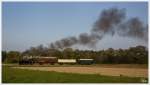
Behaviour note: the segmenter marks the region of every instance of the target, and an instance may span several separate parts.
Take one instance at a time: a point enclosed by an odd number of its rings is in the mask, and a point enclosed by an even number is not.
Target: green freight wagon
[[[89,65],[94,63],[94,59],[78,59],[77,62],[78,60],[78,64],[85,65]]]

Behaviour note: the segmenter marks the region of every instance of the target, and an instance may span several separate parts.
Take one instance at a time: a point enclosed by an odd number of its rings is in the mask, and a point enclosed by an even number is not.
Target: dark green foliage
[[[6,63],[18,63],[21,56],[21,53],[17,51],[11,51],[9,52],[5,53],[7,52],[4,53],[3,51],[3,55],[6,57],[4,59]]]
[[[4,62],[6,60],[7,56],[7,52],[6,51],[2,51],[2,62]]]
[[[2,67],[2,83],[142,83],[141,80],[142,78],[135,77],[135,78],[128,77],[122,76],[114,77],[116,76],[104,76],[96,74],[83,74],[67,73],[52,72],[44,71],[38,71],[28,70],[18,69],[7,67]]]
[[[121,49],[115,50],[112,48],[110,48],[106,50],[97,51],[87,50],[74,50],[71,48],[67,48],[63,50],[52,49],[44,47],[41,45],[36,47],[31,47],[31,48],[22,53],[22,56],[26,55],[29,56],[49,56],[65,59],[75,59],[86,58],[90,58],[94,59],[97,64],[100,63],[117,64],[148,64],[148,49],[146,47],[142,46],[131,47],[128,49]],[[18,56],[18,52],[15,52],[15,54],[13,51],[8,53],[7,54],[8,57],[6,59],[5,54],[7,53],[3,52],[4,57],[2,57],[3,59],[1,60],[9,60],[13,58],[13,56]],[[14,61],[14,60],[15,59],[11,60]]]
[[[124,49],[114,50],[112,48],[104,51],[100,51],[99,53],[99,57],[98,55],[96,56],[95,57],[95,61],[96,59],[97,63],[103,63],[118,64],[148,64],[148,50],[143,46],[139,46],[135,47],[132,47],[128,49],[126,49],[122,50]]]

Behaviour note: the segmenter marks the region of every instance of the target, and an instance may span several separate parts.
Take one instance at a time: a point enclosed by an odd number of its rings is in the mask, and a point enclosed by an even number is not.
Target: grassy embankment
[[[122,76],[117,77],[113,76],[104,76],[96,74],[95,75],[93,74],[83,74],[67,73],[53,72],[43,71],[39,71],[27,70],[12,68],[5,66],[3,66],[2,69],[2,82],[5,83],[140,83],[142,82],[141,78],[136,77],[134,78]]]

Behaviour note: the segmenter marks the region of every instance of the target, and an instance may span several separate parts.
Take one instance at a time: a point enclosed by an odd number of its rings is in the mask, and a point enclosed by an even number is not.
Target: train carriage
[[[58,59],[58,63],[61,64],[76,64],[77,63],[76,59]]]
[[[94,59],[78,59],[77,62],[78,60],[78,64],[85,65],[89,65],[94,63]]]
[[[37,64],[38,62],[40,65],[45,64],[52,64],[52,65],[56,63],[57,63],[57,57],[39,57],[35,59]]]

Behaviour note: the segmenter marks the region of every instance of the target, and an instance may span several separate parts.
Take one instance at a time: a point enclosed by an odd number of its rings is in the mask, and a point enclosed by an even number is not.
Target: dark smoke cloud
[[[148,26],[144,26],[143,22],[141,21],[136,17],[131,19],[130,18],[127,22],[120,24],[120,26],[118,28],[118,34],[121,36],[125,36],[129,37],[138,38],[143,40],[148,41]]]
[[[100,41],[106,34],[110,34],[113,35],[117,33],[117,34],[121,36],[125,36],[135,38],[143,39],[147,41],[148,39],[148,25],[146,26],[145,27],[142,21],[141,21],[136,17],[137,18],[132,18],[126,21],[125,20],[126,16],[125,9],[111,8],[109,9],[103,10],[101,14],[100,15],[99,19],[94,23],[94,25],[89,34],[87,33],[83,33],[81,34],[77,37],[72,37],[64,38],[55,42],[50,44],[50,47],[56,49],[62,49],[68,47],[70,47],[76,44],[78,44],[88,46],[95,46],[99,40]]]
[[[63,49],[65,47],[69,47],[77,43],[79,41],[75,38],[77,37],[67,37],[69,38],[65,38],[55,42],[56,43],[52,43],[51,42],[50,47],[54,49],[57,48]]]
[[[105,10],[102,12],[98,20],[95,22],[94,27],[92,30],[92,31],[97,32],[102,32],[106,33],[109,32],[113,32],[113,28],[114,24],[115,26],[122,22],[123,19],[124,21],[125,17],[125,10],[124,9],[110,8],[112,9]]]

